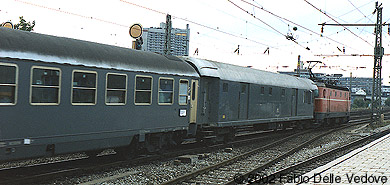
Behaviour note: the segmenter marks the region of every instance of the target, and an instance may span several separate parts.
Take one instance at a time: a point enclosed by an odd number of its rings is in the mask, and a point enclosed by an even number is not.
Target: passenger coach
[[[235,127],[249,125],[264,129],[274,129],[295,126],[302,126],[313,123],[314,115],[314,93],[317,89],[316,85],[311,80],[287,75],[258,70],[250,68],[227,64],[206,60],[187,57],[183,59],[192,65],[199,73],[201,77],[198,105],[197,122],[200,132],[204,131],[204,135],[209,135],[210,131],[221,140],[227,140],[234,137]]]
[[[173,146],[187,135],[190,120],[194,120],[196,115],[191,113],[190,101],[195,100],[195,96],[199,75],[190,65],[173,56],[166,57],[157,54],[66,38],[51,36],[0,27],[0,161],[82,151],[96,153],[105,148],[122,148],[125,154],[138,150],[145,149],[152,151],[162,147]]]

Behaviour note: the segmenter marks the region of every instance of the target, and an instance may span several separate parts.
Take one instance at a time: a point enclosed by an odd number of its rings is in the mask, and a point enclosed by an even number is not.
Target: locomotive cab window
[[[158,103],[161,105],[169,105],[173,104],[173,100],[174,84],[174,79],[170,78],[160,78],[159,81],[159,86]]]
[[[17,101],[17,95],[16,97],[17,92],[18,74],[18,70],[17,65],[13,64],[4,63],[0,63],[0,105],[15,105]]]
[[[179,85],[179,105],[187,105],[188,103],[188,91],[189,81],[187,80],[180,80]]]
[[[72,96],[71,101],[73,105],[95,105],[96,103],[97,80],[97,73],[93,71],[84,71],[74,70],[73,73],[72,94]]]
[[[107,105],[124,105],[126,104],[127,90],[127,76],[128,75],[124,74],[107,73],[106,78],[106,96],[105,101]]]
[[[41,67],[37,66],[33,66],[31,70],[31,84],[30,103],[33,105],[58,105],[60,102],[60,94],[61,74],[61,70],[58,68]]]
[[[135,104],[138,105],[150,105],[152,102],[152,77],[150,76],[136,76],[135,83]]]

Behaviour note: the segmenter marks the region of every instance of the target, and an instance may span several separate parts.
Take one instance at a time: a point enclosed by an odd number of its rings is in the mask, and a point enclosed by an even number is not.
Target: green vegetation
[[[370,103],[370,101],[366,101],[363,99],[355,99],[351,107],[354,109],[364,108],[368,108],[368,107]]]
[[[32,22],[28,22],[22,17],[24,16],[19,17],[20,20],[19,23],[14,25],[14,29],[22,30],[27,31],[32,31],[35,25],[35,20],[31,23]]]
[[[390,107],[390,97],[388,97],[385,101],[385,106],[386,106]]]

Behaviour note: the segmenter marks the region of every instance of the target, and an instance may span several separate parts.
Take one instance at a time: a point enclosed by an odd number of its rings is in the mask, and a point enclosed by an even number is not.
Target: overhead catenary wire
[[[368,19],[366,15],[357,7],[349,0],[347,1],[358,11],[365,17],[363,18],[367,18],[370,22],[375,23],[370,19]]]
[[[304,46],[300,44],[294,39],[289,38],[288,35],[286,35],[281,32],[264,21],[252,14],[248,11],[238,5],[230,0],[227,1],[229,2],[238,8],[254,18],[258,20],[269,27],[273,30],[281,35],[282,35],[287,38],[287,39],[292,41],[303,48],[307,50],[311,50],[309,48]]]
[[[129,27],[128,25],[120,24],[115,22],[109,21],[102,19],[90,16],[86,16],[84,15],[71,12],[58,9],[49,7],[46,6],[33,3],[20,0],[14,0],[17,2],[23,3],[29,5],[46,9],[59,12],[66,14],[67,14],[84,18],[89,19],[91,19],[106,23],[115,25],[123,27]]]
[[[357,37],[371,46],[374,47],[373,45],[359,36],[346,27],[341,24],[336,20],[330,16],[326,13],[324,12],[320,9],[315,6],[308,1],[306,0],[302,0],[304,1],[311,6],[317,10],[325,15],[329,18],[331,19],[338,24],[344,27],[344,28],[355,36]]]
[[[341,16],[342,17],[352,12],[356,11],[356,8],[353,9],[347,12],[336,17],[336,18],[341,20]],[[361,8],[368,5],[369,4],[375,1],[376,0],[373,0],[369,2],[358,7],[359,8]],[[325,21],[325,23],[327,22],[329,21]]]
[[[347,45],[343,43],[326,36],[322,35],[320,34],[322,33],[318,33],[306,27],[292,21],[288,19],[275,14],[275,13],[272,12],[267,10],[263,7],[260,7],[256,5],[245,0],[241,0],[241,1],[254,7],[261,10],[266,12],[278,18],[286,21],[293,24],[298,26],[312,33],[325,38],[330,40],[334,42],[348,47],[355,50],[358,50],[354,48]]]
[[[106,23],[123,27],[129,27],[129,25],[126,25],[98,18],[90,16],[88,16],[59,9],[46,6],[34,3],[24,1],[20,0],[14,0],[17,2],[23,3],[29,5],[54,11],[74,16],[81,17],[86,19],[90,19]],[[238,38],[248,40],[248,41],[275,49],[277,49],[277,48],[268,44],[265,44],[256,40],[244,37],[237,35],[224,31],[205,25],[192,21],[188,19],[175,16],[171,16],[174,17],[174,18],[189,22],[193,24],[213,30],[228,35]],[[165,15],[167,13],[153,9],[143,6],[130,2],[122,0],[119,0],[122,2],[146,9],[153,12]]]
[[[196,25],[209,29],[225,34],[231,36],[242,39],[250,41],[264,46],[270,47],[275,49],[276,48],[268,45],[270,44],[265,44],[261,42],[241,36],[237,35],[215,28],[190,20],[186,18],[182,18],[174,15],[171,15],[173,18],[182,20],[193,24]],[[131,2],[123,0],[120,0],[121,2],[129,4],[135,6],[155,12],[161,14],[165,15],[166,13],[150,8],[144,6]]]

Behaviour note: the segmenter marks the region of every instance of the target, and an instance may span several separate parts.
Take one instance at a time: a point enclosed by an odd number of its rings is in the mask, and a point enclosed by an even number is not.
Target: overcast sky
[[[208,59],[271,71],[290,71],[296,68],[297,58],[300,54],[303,61],[314,60],[321,60],[327,67],[318,65],[313,72],[341,73],[348,77],[351,71],[353,76],[372,77],[373,57],[320,57],[315,55],[343,55],[338,49],[345,49],[345,54],[373,54],[373,49],[375,38],[374,27],[348,27],[349,31],[342,27],[330,26],[325,26],[322,38],[319,23],[337,23],[312,6],[316,7],[340,23],[376,23],[376,14],[372,14],[375,9],[375,1],[369,0],[269,0],[212,0],[105,0],[1,0],[0,5],[0,22],[11,21],[17,24],[19,16],[23,16],[28,21],[36,21],[34,32],[96,42],[130,48],[132,39],[128,33],[129,27],[135,23],[139,23],[144,27],[159,27],[160,22],[165,22],[165,14],[171,14],[174,28],[185,28],[188,23],[190,27],[190,57],[198,47],[199,53],[196,57]],[[384,84],[389,86],[390,65],[388,56],[383,58],[383,68],[382,75],[385,80]],[[383,45],[386,53],[390,53],[390,38],[387,25],[383,30]],[[390,1],[383,1],[383,22],[390,22]],[[286,39],[287,34],[292,34],[296,42]],[[240,44],[240,55],[233,53]],[[269,47],[269,55],[263,52]],[[270,11],[272,15],[263,10]],[[298,31],[293,31],[296,26]],[[273,15],[285,18],[281,19]]]

